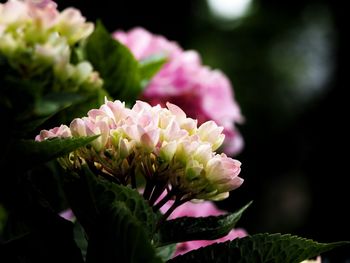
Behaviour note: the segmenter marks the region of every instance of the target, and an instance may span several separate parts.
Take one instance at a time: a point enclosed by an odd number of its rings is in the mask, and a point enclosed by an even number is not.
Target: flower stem
[[[132,173],[130,177],[131,177],[131,185],[133,189],[136,189],[136,178],[135,173]]]
[[[146,183],[145,189],[143,195],[143,196],[145,200],[149,200],[154,188],[154,183],[150,181],[152,180],[147,180]]]
[[[153,211],[157,211],[164,205],[176,194],[176,190],[175,189],[171,189],[163,199],[158,202],[158,203],[153,206]]]
[[[168,218],[175,209],[183,204],[188,201],[192,199],[192,197],[189,197],[181,199],[183,197],[181,196],[177,196],[174,203],[173,204],[159,220],[157,223],[156,229],[159,229],[160,225]]]
[[[168,184],[163,184],[159,185],[156,185],[149,200],[150,205],[153,206],[156,201],[157,201],[164,191],[167,185]]]
[[[87,163],[88,166],[91,172],[92,172],[96,175],[98,175],[109,181],[117,184],[121,184],[122,183],[118,180],[119,179],[109,174],[104,173],[102,170],[96,168],[93,164],[89,163]]]

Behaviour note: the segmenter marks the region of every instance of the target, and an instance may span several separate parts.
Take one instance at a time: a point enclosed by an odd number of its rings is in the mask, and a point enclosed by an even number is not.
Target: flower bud
[[[197,133],[202,141],[203,141],[211,143],[212,147],[214,151],[220,147],[223,142],[225,137],[223,133],[222,135],[223,127],[216,126],[216,123],[212,121],[208,121],[204,123],[198,128],[198,129]]]
[[[167,142],[163,142],[163,144],[161,148],[160,149],[159,155],[163,161],[170,162],[172,160],[177,148],[177,144],[176,141],[173,141],[168,143]]]
[[[49,130],[44,130],[40,131],[40,134],[35,137],[36,142],[37,141],[42,141],[51,138],[59,137],[60,138],[65,138],[70,137],[72,136],[71,131],[68,126],[64,125],[62,125]]]

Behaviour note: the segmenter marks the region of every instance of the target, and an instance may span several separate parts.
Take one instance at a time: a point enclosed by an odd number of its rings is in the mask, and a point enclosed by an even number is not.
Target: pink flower
[[[153,55],[164,55],[167,57],[174,57],[182,53],[182,49],[175,42],[171,42],[162,36],[157,36],[153,35],[149,32],[142,28],[137,27],[132,30],[128,32],[117,31],[112,35],[125,45],[130,48],[136,59],[140,60],[144,59]]]
[[[170,189],[177,189],[176,195],[178,199],[186,198],[212,200],[221,200],[229,197],[229,191],[236,189],[243,183],[243,179],[239,177],[241,163],[223,154],[218,154],[214,151],[221,145],[224,137],[222,133],[223,128],[210,121],[204,123],[198,127],[196,120],[187,117],[184,111],[174,104],[167,103],[167,108],[163,108],[159,105],[154,106],[142,101],[137,101],[131,109],[126,107],[124,103],[117,101],[107,101],[98,109],[93,109],[89,111],[86,117],[73,119],[69,127],[64,125],[48,130],[42,130],[36,138],[37,142],[54,137],[82,137],[100,135],[89,144],[93,147],[88,146],[77,149],[70,156],[65,156],[60,159],[63,167],[67,169],[75,169],[81,166],[81,160],[114,177],[124,184],[129,184],[136,169],[148,180],[152,180],[152,187],[160,189],[147,193],[149,199],[154,194],[153,200],[163,191],[165,182],[169,196],[176,193]]]
[[[205,201],[200,203],[196,203],[188,202],[180,206],[170,215],[169,219],[173,219],[186,216],[195,217],[216,216],[225,214],[226,212],[217,208],[212,201]],[[180,255],[196,249],[210,245],[214,243],[223,242],[235,239],[236,238],[241,238],[247,236],[247,233],[244,229],[239,228],[231,230],[226,236],[215,240],[201,240],[189,241],[177,244],[176,250],[174,256]],[[160,209],[162,212],[166,212],[168,208],[172,205],[173,201],[170,201]]]
[[[224,127],[224,133],[226,137],[224,144],[224,151],[228,154],[236,154],[243,148],[243,139],[234,124],[243,122],[239,106],[234,99],[232,87],[228,78],[220,70],[213,70],[206,66],[202,65],[200,57],[198,53],[194,51],[184,51],[174,42],[168,40],[161,36],[154,35],[142,28],[136,28],[126,32],[118,31],[114,33],[114,37],[127,46],[128,46],[137,59],[142,60],[151,56],[164,55],[167,57],[168,61],[159,72],[155,75],[147,86],[142,96],[143,100],[147,101],[153,105],[159,104],[163,106],[168,101],[177,105],[185,111],[188,116],[197,119],[200,124],[212,119],[219,125]]]
[[[207,176],[208,180],[214,185],[216,186],[216,190],[220,193],[216,198],[219,200],[228,197],[228,192],[238,188],[242,184],[244,180],[238,176],[241,170],[241,163],[237,160],[228,157],[224,154],[220,154],[222,155],[217,155],[212,158],[208,162],[206,166]]]
[[[71,131],[68,126],[64,125],[61,125],[61,126],[53,128],[49,130],[42,130],[39,135],[38,134],[35,138],[36,141],[42,141],[46,139],[58,137],[64,138],[71,137]]]
[[[40,8],[43,8],[47,6],[48,5],[53,5],[57,6],[57,5],[54,1],[48,0],[28,0],[30,1],[26,0],[29,2],[30,2]]]
[[[67,209],[59,213],[59,216],[67,220],[72,222],[75,221],[75,216],[72,210],[71,209]]]

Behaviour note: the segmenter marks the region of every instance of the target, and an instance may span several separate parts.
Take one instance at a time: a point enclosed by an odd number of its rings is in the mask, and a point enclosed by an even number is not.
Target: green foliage
[[[112,97],[132,104],[139,95],[141,91],[141,78],[139,70],[138,63],[129,50],[129,49],[112,38],[110,34],[104,27],[101,22],[98,22],[95,30],[91,36],[87,40],[84,53],[86,57],[100,74],[104,81],[103,87]]]
[[[249,202],[249,203],[240,209],[236,212],[225,215],[220,216],[198,217],[199,218],[189,217],[183,217],[171,220],[166,221],[160,228],[160,244],[162,245],[193,240],[212,240],[217,239],[226,235],[233,229],[243,213],[251,204],[253,202]]]
[[[23,72],[18,69],[13,67],[5,55],[0,53],[0,71],[2,72],[0,80],[1,95],[0,98],[0,117],[7,123],[7,127],[12,130],[15,137],[24,138],[29,132],[33,132],[41,124],[54,116],[56,117],[51,123],[54,127],[64,123],[70,122],[73,118],[85,115],[87,111],[93,107],[97,107],[103,102],[103,98],[108,95],[101,87],[99,82],[80,81],[79,76],[58,76],[55,72],[52,65],[43,65],[42,71],[27,75],[29,73],[25,71]],[[75,67],[75,65],[70,66]]]
[[[85,232],[83,228],[78,221],[74,223],[74,228],[73,230],[75,243],[76,243],[80,250],[83,258],[85,260],[86,258],[88,243]]]
[[[108,96],[107,92],[103,89],[99,89],[90,92],[86,92],[82,98],[77,100],[70,105],[66,105],[66,107],[63,107],[53,114],[47,117],[43,122],[39,123],[40,126],[35,127],[37,131],[41,129],[45,129],[48,127],[55,127],[64,124],[70,125],[68,124],[75,118],[86,116],[88,111],[94,108],[99,108],[104,101],[104,98]]]
[[[166,261],[170,259],[174,254],[176,250],[176,244],[165,245],[167,246],[158,247],[156,248],[157,254],[163,261]]]
[[[51,93],[43,97],[35,106],[35,112],[40,116],[48,116],[58,112],[59,111],[74,104],[83,100],[85,98],[80,94],[78,94],[74,92],[54,92],[56,93]]]
[[[96,203],[99,209],[109,209],[110,205],[114,202],[118,202],[117,204],[123,203],[128,209],[132,216],[134,216],[144,227],[147,234],[149,238],[152,238],[155,229],[157,217],[153,212],[151,208],[142,196],[136,190],[126,186],[120,185],[101,179],[96,181],[96,185],[94,194],[96,197]]]
[[[151,208],[146,201],[135,189],[131,189],[130,187],[116,184],[105,179],[98,177],[92,172],[88,166],[84,164],[78,174],[79,177],[77,182],[83,187],[89,190],[89,195],[88,199],[91,199],[91,212],[98,215],[101,211],[110,210],[112,203],[117,202],[123,203],[129,210],[132,215],[144,226],[150,237],[152,236],[155,229],[155,223],[158,217],[153,212]],[[78,201],[77,195],[81,195],[81,192],[73,192],[74,196],[70,196]],[[80,220],[79,216],[77,214],[78,220]],[[86,203],[83,198],[82,202]],[[76,208],[80,209],[81,205]]]
[[[258,263],[299,263],[304,260],[311,258],[337,247],[349,244],[349,242],[339,242],[323,244],[324,243],[318,243],[312,240],[290,235],[272,234],[258,234],[240,239],[216,244],[190,252],[182,256],[179,256],[167,262],[170,263],[180,263],[189,262],[193,263],[198,262],[204,263],[208,262],[227,263],[225,262],[245,263],[249,263],[253,262]]]
[[[97,176],[91,170],[86,164],[83,164],[79,171],[65,180],[64,185],[68,195],[69,201],[77,201],[77,203],[73,204],[72,208],[79,221],[85,218],[97,218],[102,211],[110,210],[111,204],[118,201],[125,204],[125,206],[129,209],[131,214],[144,226],[150,238],[152,237],[155,230],[155,227],[158,216],[153,211],[144,198],[140,195],[138,191],[127,186],[119,185]],[[89,226],[82,224],[85,230],[89,233],[96,223],[91,221]],[[84,213],[80,212],[85,209]]]
[[[161,262],[156,253],[156,251],[151,244],[157,218],[148,204],[137,191],[126,186],[118,185],[105,179],[100,178],[93,173],[87,165],[82,165],[82,169],[68,179],[64,183],[67,194],[68,200],[75,214],[87,233],[89,240],[87,252],[87,262],[118,262],[144,262]]]
[[[7,59],[7,57],[0,52],[0,69],[1,73],[0,82],[0,90],[1,94],[0,99],[0,116],[2,120],[5,120],[5,123],[13,129],[13,133],[20,133],[17,129],[33,119],[35,119],[44,116],[38,116],[35,111],[35,107],[44,92],[44,90],[49,89],[49,86],[53,78],[53,74],[51,70],[47,69],[39,75],[31,76],[30,78],[24,76],[13,68]]]
[[[166,57],[162,56],[158,56],[154,55],[156,56],[151,56],[147,58],[140,61],[139,64],[139,68],[141,77],[142,85],[143,87],[147,85],[149,81],[161,68],[167,61]]]
[[[69,138],[56,138],[50,139],[40,142],[35,141],[31,140],[22,140],[13,146],[13,155],[10,156],[10,158],[20,159],[23,163],[24,167],[28,168],[41,163],[44,163],[67,154],[75,150],[80,147],[84,146],[96,139],[99,136],[90,136],[92,137]]]
[[[87,254],[87,263],[107,262],[138,262],[151,263],[162,262],[160,258],[157,257],[154,249],[151,244],[150,240],[147,235],[145,229],[137,218],[132,213],[125,202],[117,201],[110,204],[109,210],[104,210],[98,219],[98,226],[90,239]]]

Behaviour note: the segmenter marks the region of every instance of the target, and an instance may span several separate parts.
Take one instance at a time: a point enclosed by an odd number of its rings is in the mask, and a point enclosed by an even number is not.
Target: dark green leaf
[[[84,229],[82,227],[79,222],[75,222],[73,232],[74,230],[74,239],[78,247],[80,248],[82,256],[84,260],[86,259],[86,255],[87,251],[88,243]]]
[[[103,102],[105,96],[108,97],[108,93],[97,85],[86,81],[82,83],[74,78],[62,79],[55,75],[51,66],[47,65],[42,71],[27,75],[28,71],[23,72],[19,69],[13,68],[6,58],[0,55],[0,72],[2,72],[0,80],[1,93],[0,100],[0,117],[7,122],[7,126],[11,126],[12,132],[15,137],[22,138],[29,138],[28,133],[32,134],[37,127],[45,122],[54,122],[53,126],[57,126],[63,123],[67,124],[74,118],[86,115],[87,111],[93,108],[99,107]]]
[[[104,27],[101,22],[98,22],[95,30],[91,36],[87,40],[85,47],[85,57],[91,62],[94,67],[101,75],[104,81],[104,85],[103,86],[112,97],[132,104],[141,92],[141,80],[138,65],[138,63],[131,53],[128,48],[112,38],[111,36]]]
[[[3,108],[9,111],[13,116],[12,122],[19,121],[17,122],[24,121],[34,116],[34,107],[42,95],[51,87],[53,80],[53,72],[51,68],[43,66],[39,72],[30,72],[27,67],[23,67],[19,68],[14,65],[0,52],[0,70],[1,74],[0,83],[1,91],[0,108]]]
[[[150,206],[138,191],[127,186],[119,185],[101,178],[97,179],[94,175],[90,173],[90,184],[93,190],[93,194],[95,197],[97,208],[105,210],[109,208],[111,204],[116,201],[121,202],[129,209],[130,213],[142,223],[147,231],[150,238],[151,238],[155,229],[157,217]],[[89,174],[89,170],[85,165],[83,168],[86,174]]]
[[[87,169],[83,169],[81,172],[67,171],[66,176],[62,177],[63,187],[69,205],[77,219],[79,223],[83,228],[88,237],[91,236],[97,224],[97,218],[100,213],[96,203],[96,198],[99,198],[94,195],[95,184],[95,180],[90,179],[90,175],[91,171]]]
[[[156,255],[155,249],[152,246],[143,226],[137,218],[131,212],[125,202],[116,201],[110,204],[109,210],[103,211],[100,216],[94,234],[89,241],[89,244],[87,254],[87,263],[103,262],[107,263],[111,262],[124,262],[122,263],[134,262],[153,263],[162,262],[160,258]]]
[[[18,125],[14,127],[16,130],[16,137],[21,138],[32,138],[36,135],[33,134],[37,134],[41,131],[40,127],[53,116],[51,115],[47,116],[34,118],[32,118],[27,121],[25,121],[18,123]]]
[[[96,136],[75,138],[58,138],[50,139],[40,142],[35,141],[31,140],[22,140],[16,145],[14,145],[13,152],[13,156],[9,156],[15,160],[21,160],[22,164],[26,163],[25,164],[33,166],[40,163],[44,163],[51,160],[59,157],[69,153],[75,150],[80,147],[84,146],[96,139],[98,135]]]
[[[258,234],[240,239],[216,244],[190,252],[182,256],[179,256],[167,262],[170,263],[194,263],[198,262],[203,263],[215,262],[220,263],[232,262],[243,263],[268,263],[299,263],[304,260],[314,257],[322,253],[343,245],[350,244],[350,242],[318,243],[312,240],[290,235],[272,234]]]
[[[78,171],[75,177],[74,176],[64,182],[64,186],[70,205],[78,219],[84,228],[88,235],[93,232],[96,225],[95,219],[98,218],[99,214],[103,211],[109,210],[112,204],[117,201],[126,205],[130,212],[144,227],[149,238],[152,239],[157,219],[157,215],[153,213],[152,209],[141,195],[137,191],[126,186],[118,185],[117,184],[98,177],[94,174],[91,171],[87,165],[82,165],[82,170]]]
[[[86,164],[82,164],[81,170],[76,171],[75,175],[67,177],[64,184],[67,198],[78,220],[84,228],[88,236],[89,241],[86,258],[87,262],[161,262],[157,255],[155,250],[151,244],[156,221],[156,216],[149,205],[137,191],[125,186],[119,185],[115,183],[99,177],[98,174],[94,174]]]
[[[91,171],[92,170],[84,163],[80,170],[76,172],[75,176],[68,177],[65,181],[65,188],[68,200],[78,220],[84,228],[88,236],[89,241],[86,258],[87,262],[161,262],[157,255],[155,250],[151,244],[156,221],[156,216],[149,205],[137,191],[126,186],[122,186],[99,177]]]
[[[81,95],[76,93],[68,92],[61,92],[57,93],[53,93],[46,95],[42,98],[40,99],[35,108],[35,112],[40,116],[44,116],[51,115],[75,103],[82,101],[85,98]]]
[[[167,61],[167,60],[165,56],[155,55],[156,56],[151,56],[147,58],[140,61],[139,64],[140,73],[141,79],[143,86],[147,85],[148,81],[158,72]]]
[[[192,240],[212,240],[217,239],[226,235],[232,230],[238,221],[245,210],[250,206],[252,202],[249,203],[234,213],[229,214],[220,216],[198,217],[199,218],[189,217],[183,217],[167,221],[161,226],[160,231],[160,244],[164,245],[172,243],[182,242]]]
[[[104,99],[108,94],[102,89],[95,90],[87,91],[84,93],[84,98],[64,108],[60,111],[55,114],[45,121],[40,127],[53,127],[58,126],[61,124],[68,124],[75,118],[79,118],[86,115],[89,110],[95,108],[99,108],[104,101]]]

